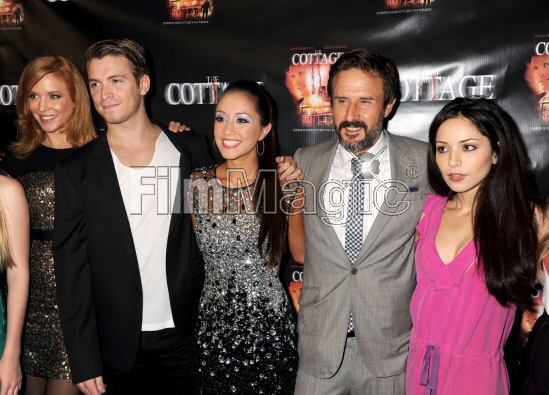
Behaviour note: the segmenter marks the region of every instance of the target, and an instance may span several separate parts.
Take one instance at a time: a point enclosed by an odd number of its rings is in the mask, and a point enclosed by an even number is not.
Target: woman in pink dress
[[[545,203],[536,197],[528,185],[528,165],[527,154],[516,125],[508,114],[490,100],[458,98],[443,108],[433,121],[429,133],[430,149],[428,159],[430,185],[437,194],[428,197],[423,216],[418,225],[416,258],[417,286],[411,301],[412,328],[406,375],[406,394],[448,395],[453,394],[508,394],[509,382],[503,356],[503,348],[513,322],[516,306],[531,305],[530,291],[535,284],[537,235],[535,212],[544,209]]]

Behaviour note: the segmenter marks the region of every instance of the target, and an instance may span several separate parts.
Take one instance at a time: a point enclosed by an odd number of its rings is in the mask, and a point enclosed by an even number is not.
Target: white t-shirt
[[[174,327],[167,284],[166,265],[166,250],[172,210],[178,189],[180,154],[163,132],[157,138],[154,156],[150,164],[145,167],[126,167],[119,161],[115,153],[111,151],[123,199],[130,225],[139,266],[143,295],[143,306],[142,331],[154,331]]]

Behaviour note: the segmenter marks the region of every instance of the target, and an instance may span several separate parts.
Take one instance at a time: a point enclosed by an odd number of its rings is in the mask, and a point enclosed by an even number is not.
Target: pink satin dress
[[[509,393],[509,381],[503,356],[503,348],[512,326],[516,308],[501,306],[493,296],[489,294],[482,274],[478,272],[476,249],[472,240],[449,264],[444,264],[436,249],[435,238],[440,227],[442,212],[448,199],[431,194],[427,199],[424,209],[425,215],[416,228],[420,235],[417,243],[416,258],[417,285],[411,301],[411,314],[413,322],[406,374],[406,394],[450,395],[479,394],[485,395]]]

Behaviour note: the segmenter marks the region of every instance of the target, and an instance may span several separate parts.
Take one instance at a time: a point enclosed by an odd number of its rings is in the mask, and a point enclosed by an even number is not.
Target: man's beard
[[[372,128],[368,128],[364,122],[360,121],[343,121],[338,125],[336,129],[339,142],[345,147],[349,150],[354,153],[368,150],[376,143],[378,138],[381,134],[383,129],[383,121],[384,119],[382,115],[377,123]],[[355,142],[350,142],[344,141],[342,134],[342,129],[347,127],[360,127],[365,131],[365,136],[362,140]]]

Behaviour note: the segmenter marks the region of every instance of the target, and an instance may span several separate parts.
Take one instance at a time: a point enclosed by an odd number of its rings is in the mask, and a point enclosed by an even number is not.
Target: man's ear
[[[396,99],[393,99],[392,101],[385,106],[384,113],[384,118],[387,118],[390,114],[391,113],[396,102]]]
[[[148,75],[144,74],[141,78],[139,83],[140,93],[143,96],[145,96],[148,92],[150,88],[150,78]]]

